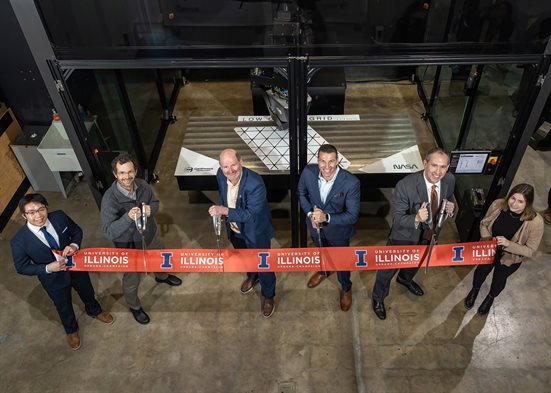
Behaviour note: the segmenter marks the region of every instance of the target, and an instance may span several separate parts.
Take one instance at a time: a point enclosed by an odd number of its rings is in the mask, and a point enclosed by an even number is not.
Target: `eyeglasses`
[[[45,207],[38,208],[40,209],[27,211],[24,213],[29,216],[34,216],[38,213],[43,213],[48,209]]]

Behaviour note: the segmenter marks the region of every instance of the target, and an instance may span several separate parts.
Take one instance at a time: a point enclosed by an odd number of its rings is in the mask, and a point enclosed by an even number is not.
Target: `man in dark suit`
[[[83,235],[81,228],[76,224],[62,211],[55,211],[48,214],[47,201],[41,194],[27,194],[19,201],[19,211],[27,223],[15,235],[11,241],[11,249],[16,271],[20,274],[32,276],[37,276],[44,289],[53,302],[66,332],[69,345],[74,350],[78,350],[81,344],[76,317],[73,309],[71,291],[72,287],[76,290],[85,305],[86,313],[104,323],[111,324],[114,320],[111,314],[104,312],[95,298],[95,293],[87,272],[68,271],[66,265],[66,257],[79,249]]]
[[[137,177],[138,167],[134,158],[127,154],[120,154],[112,160],[111,164],[113,175],[116,179],[102,197],[101,206],[101,213],[102,231],[106,237],[114,243],[115,247],[121,248],[142,249],[142,239],[144,239],[148,249],[160,249],[164,248],[163,242],[157,231],[154,216],[159,208],[159,201],[150,185],[144,180]],[[134,318],[139,324],[146,324],[150,322],[150,316],[143,310],[138,294],[141,272],[125,272],[123,275],[122,288],[125,299]],[[170,286],[178,286],[182,284],[182,280],[174,275],[163,272],[154,273],[156,282],[166,284]],[[147,217],[147,223],[142,236],[136,227],[135,219],[140,217],[143,206]]]
[[[360,182],[356,176],[338,166],[338,155],[337,150],[333,145],[326,144],[319,147],[318,154],[318,165],[311,164],[305,167],[299,179],[298,192],[302,209],[310,219],[307,224],[314,243],[318,246],[331,247],[342,247],[349,246],[351,237],[355,234],[354,225],[358,219],[360,208]],[[337,276],[341,285],[340,296],[340,306],[343,311],[348,311],[352,303],[352,284],[349,271],[338,271]],[[310,289],[317,286],[330,274],[322,271],[313,274],[307,285]],[[322,237],[320,246],[318,237]],[[318,227],[320,231],[318,236]]]
[[[442,206],[442,201],[446,199],[445,211],[448,216],[453,216],[455,207],[454,198],[455,177],[447,172],[449,167],[449,156],[441,148],[434,148],[427,153],[423,162],[424,170],[409,175],[398,182],[393,193],[392,214],[392,226],[387,245],[406,245],[429,244],[436,221],[437,214]],[[383,302],[389,292],[390,282],[398,269],[377,270],[376,279],[372,293],[373,309],[378,318],[382,320],[386,319],[386,310]],[[411,293],[421,297],[424,293],[422,289],[413,279],[419,268],[406,268],[399,271],[396,281],[407,288]]]
[[[265,185],[261,177],[255,172],[244,167],[240,154],[235,149],[225,149],[220,154],[219,162],[220,167],[217,173],[217,179],[219,191],[219,205],[214,205],[209,208],[209,215],[214,216],[225,216],[227,232],[232,245],[237,249],[254,248],[266,249],[271,247],[271,239],[274,235],[274,230],[271,221],[271,213],[268,205]],[[249,272],[240,289],[243,294],[251,292],[256,284],[260,281],[261,289],[261,314],[268,319],[275,311],[275,305],[274,301],[276,282],[275,272]]]

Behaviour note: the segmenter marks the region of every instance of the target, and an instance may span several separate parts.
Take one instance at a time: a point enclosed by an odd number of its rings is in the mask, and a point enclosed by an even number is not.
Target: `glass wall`
[[[73,0],[37,0],[39,10],[60,58],[68,54],[67,50],[87,57],[104,48],[118,48],[124,50],[110,53],[111,57],[134,57],[153,56],[144,48],[156,48],[155,56],[174,56],[173,50],[233,47],[232,58],[241,56],[254,47],[263,50],[277,51],[285,55],[289,48],[302,48],[302,54],[353,54],[359,47],[377,53],[399,48],[401,53],[431,51],[438,47],[457,52],[456,43],[468,44],[470,53],[542,53],[541,44],[550,33],[551,2],[534,0],[515,2],[504,0],[425,0],[396,0],[391,2],[379,0],[262,1],[190,0],[166,0],[147,2],[97,0],[92,2]],[[139,51],[126,50],[139,47]],[[207,57],[213,53],[203,52]]]
[[[142,175],[147,178],[150,174],[152,161],[156,159],[154,149],[167,126],[163,117],[166,110],[170,112],[170,108],[161,106],[162,97],[168,89],[169,82],[165,84],[166,88],[159,90],[156,81],[156,71],[150,70],[73,70],[67,79],[68,89],[80,113],[81,120],[88,133],[87,140],[88,146],[97,158],[107,179],[111,179],[110,160],[122,151],[136,156],[143,170]],[[176,87],[173,83],[171,95]]]
[[[151,157],[155,143],[159,133],[163,116],[163,108],[161,104],[161,98],[159,93],[165,94],[158,90],[156,80],[157,75],[154,70],[122,70],[122,76],[130,103],[137,129],[146,157]]]
[[[460,228],[470,228],[475,221],[484,203],[498,167],[502,164],[499,160],[509,141],[519,113],[531,109],[524,107],[531,89],[536,83],[538,64],[486,64],[477,66],[455,65],[434,67],[434,72],[428,67],[419,67],[417,71],[422,92],[427,95],[427,103],[430,103],[430,96],[435,97],[432,106],[428,108],[432,122],[444,148],[449,151],[455,150],[468,151],[487,151],[498,160],[496,165],[482,174],[456,174],[456,195],[463,210],[458,218]],[[464,241],[468,233],[460,232]]]
[[[464,149],[497,150],[503,150],[507,143],[509,134],[515,122],[515,119],[519,112],[528,92],[528,86],[521,85],[524,71],[528,74],[524,76],[526,85],[531,81],[535,84],[535,74],[529,75],[530,71],[535,69],[534,65],[489,64],[484,66],[482,74],[476,95],[476,105],[473,110],[470,126],[463,145]]]

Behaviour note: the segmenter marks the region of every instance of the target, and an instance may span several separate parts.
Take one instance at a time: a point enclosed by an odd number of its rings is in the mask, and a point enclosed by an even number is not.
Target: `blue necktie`
[[[59,250],[60,249],[59,245],[55,239],[47,230],[45,226],[44,226],[40,228],[40,230],[44,235],[51,249]]]

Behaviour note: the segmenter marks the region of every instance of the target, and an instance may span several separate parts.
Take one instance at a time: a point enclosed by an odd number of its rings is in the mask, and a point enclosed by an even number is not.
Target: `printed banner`
[[[289,272],[374,270],[421,267],[426,265],[428,246],[359,246],[355,247],[332,247],[257,249],[174,249],[152,250],[97,248],[82,249],[67,258],[67,266],[77,271],[122,272]],[[429,267],[489,264],[493,262],[496,246],[496,241],[477,242],[434,245],[432,252]]]

